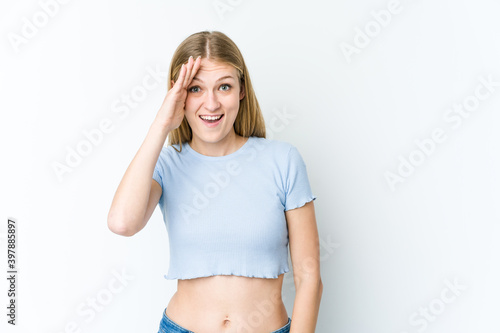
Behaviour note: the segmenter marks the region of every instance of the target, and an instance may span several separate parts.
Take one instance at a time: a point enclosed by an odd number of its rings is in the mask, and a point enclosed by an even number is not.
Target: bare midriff
[[[192,279],[178,280],[176,293],[172,297],[166,309],[166,314],[172,321],[185,328],[196,333],[270,333],[288,324],[288,315],[281,296],[284,274],[280,274],[277,279],[254,278],[230,275],[219,275]]]

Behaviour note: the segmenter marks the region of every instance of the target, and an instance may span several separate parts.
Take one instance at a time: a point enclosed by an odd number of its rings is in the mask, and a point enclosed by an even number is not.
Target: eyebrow
[[[217,80],[215,81],[218,82],[225,79],[229,78],[234,80],[234,77],[229,75],[225,75],[227,76],[224,76],[220,78]],[[205,83],[202,80],[196,77],[193,77],[192,81],[193,79],[193,81],[196,80],[200,81],[201,83]]]

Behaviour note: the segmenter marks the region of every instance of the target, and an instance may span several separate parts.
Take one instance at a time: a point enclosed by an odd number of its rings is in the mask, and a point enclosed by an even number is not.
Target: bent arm
[[[107,219],[108,228],[114,233],[125,236],[132,236],[141,230],[146,224],[153,212],[155,207],[158,202],[162,192],[161,186],[152,178],[155,166],[169,131],[167,128],[153,123],[150,128],[145,139],[126,171],[115,193]]]

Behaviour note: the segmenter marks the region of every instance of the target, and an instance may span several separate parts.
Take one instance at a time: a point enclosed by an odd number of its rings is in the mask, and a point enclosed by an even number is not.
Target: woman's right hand
[[[191,56],[186,64],[183,64],[180,70],[178,78],[175,84],[172,79],[172,87],[167,93],[165,98],[155,119],[155,123],[159,124],[161,127],[165,128],[169,131],[176,129],[181,125],[185,112],[185,103],[187,96],[187,88],[201,65],[201,57],[198,57],[195,61]]]

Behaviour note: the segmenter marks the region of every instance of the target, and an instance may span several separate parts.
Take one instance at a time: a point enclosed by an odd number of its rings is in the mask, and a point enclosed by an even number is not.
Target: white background
[[[389,18],[379,13],[391,6],[391,1],[200,1],[143,1],[135,0],[67,1],[49,18],[37,1],[3,0],[0,5],[1,213],[1,276],[6,275],[6,218],[18,220],[18,326],[6,325],[7,281],[3,277],[0,284],[1,332],[156,332],[163,312],[177,285],[163,278],[169,266],[168,238],[159,208],[143,231],[128,239],[107,230],[106,219],[113,195],[127,167],[140,146],[167,90],[165,78],[126,114],[114,112],[121,98],[141,86],[150,69],[166,73],[175,48],[190,34],[206,29],[222,31],[235,41],[243,54],[268,126],[280,113],[294,115],[267,131],[273,138],[295,144],[306,162],[313,192],[321,241],[321,271],[324,289],[316,332],[331,333],[499,332],[500,260],[499,169],[500,78],[499,3],[494,0],[401,0]],[[95,129],[107,118],[113,126],[78,164],[58,178],[52,165],[65,162],[68,152],[86,140],[83,132]],[[283,296],[291,317],[294,293],[291,272],[286,274]],[[429,140],[437,128],[446,139],[432,145],[425,156],[415,142]],[[452,105],[466,101],[475,107],[458,124]],[[16,46],[12,36],[23,38],[23,28],[37,19],[38,29]],[[93,312],[88,302],[97,297],[107,303]],[[411,157],[416,164],[410,172],[399,164]],[[481,77],[496,82],[489,91],[481,85]],[[388,173],[401,177],[392,187],[386,178]],[[463,286],[464,290],[452,292],[445,281]],[[114,280],[114,273],[131,277],[121,284]],[[357,47],[350,57],[341,49]],[[481,101],[474,96],[478,88],[484,97]],[[431,318],[418,314],[428,308]],[[227,11],[216,10],[225,3]]]

